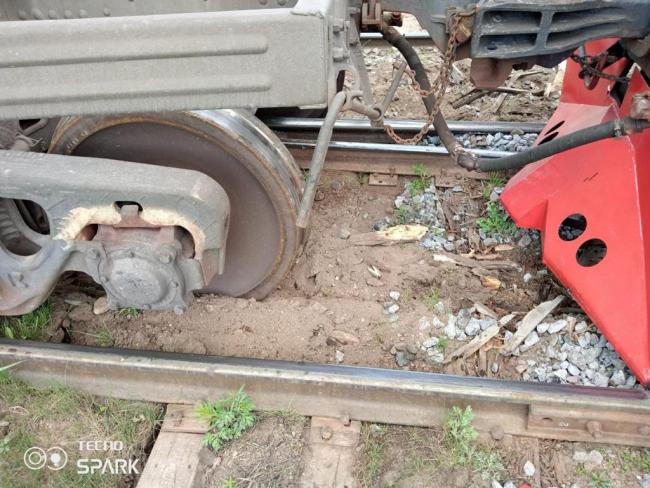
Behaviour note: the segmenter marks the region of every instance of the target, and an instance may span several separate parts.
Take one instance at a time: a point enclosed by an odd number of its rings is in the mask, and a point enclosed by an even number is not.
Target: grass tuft
[[[254,406],[252,400],[243,392],[243,386],[235,393],[231,393],[218,400],[213,402],[205,401],[197,408],[196,413],[198,417],[208,422],[209,426],[209,430],[204,437],[204,443],[216,451],[226,442],[239,438],[243,433],[247,429],[253,425],[255,419],[253,413]]]
[[[424,191],[430,184],[432,176],[428,172],[424,164],[420,163],[414,165],[413,170],[417,177],[417,178],[412,180],[408,182],[407,187],[412,197],[416,196],[424,192]]]
[[[226,488],[239,488],[239,485],[237,479],[232,476],[229,476],[228,478],[224,480],[223,487]]]
[[[445,335],[442,335],[438,337],[438,342],[435,347],[440,351],[444,353],[448,346],[450,341],[449,337]]]
[[[385,429],[381,426],[377,425],[375,433],[370,428],[365,429],[363,443],[363,452],[365,460],[365,469],[362,474],[361,487],[368,487],[375,486],[376,478],[380,472],[384,461],[383,457],[385,448],[383,440],[385,433]]]
[[[641,473],[646,473],[650,472],[650,450],[645,449],[640,451],[635,449],[628,448],[620,453],[619,457],[620,457],[624,472],[635,471]]]
[[[490,172],[488,178],[482,185],[482,195],[484,199],[489,200],[493,190],[498,187],[502,187],[506,185],[506,180],[500,173],[496,172]]]
[[[578,475],[582,476],[588,479],[589,486],[593,488],[613,488],[613,482],[609,477],[607,471],[603,469],[599,470],[587,470],[584,466],[580,466],[577,470]]]
[[[477,226],[486,233],[497,233],[503,235],[512,235],[516,229],[516,227],[514,223],[497,202],[488,202],[486,206],[486,216],[477,219]]]
[[[47,301],[35,310],[27,314],[17,317],[13,317],[3,318],[0,324],[0,336],[11,339],[26,340],[39,340],[43,339],[44,333],[51,320],[51,306]]]
[[[119,309],[118,314],[119,316],[128,317],[132,318],[140,316],[143,312],[141,310],[134,307],[127,307]]]
[[[435,288],[431,288],[425,298],[424,301],[427,307],[431,310],[433,310],[440,301],[440,294],[439,290]]]
[[[445,443],[451,455],[451,461],[455,464],[461,466],[471,466],[473,471],[481,475],[482,479],[498,479],[505,469],[499,454],[477,444],[478,434],[472,424],[474,417],[472,409],[469,405],[463,410],[455,405],[449,413],[443,426]]]
[[[113,345],[114,341],[113,335],[111,330],[104,324],[99,330],[96,335],[98,343],[102,346],[105,347]]]
[[[396,225],[403,225],[408,223],[408,212],[407,207],[403,206],[401,207],[396,209],[395,214],[395,218],[394,220]]]

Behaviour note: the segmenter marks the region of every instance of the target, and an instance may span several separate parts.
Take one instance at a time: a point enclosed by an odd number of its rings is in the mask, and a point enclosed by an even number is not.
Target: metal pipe
[[[394,74],[392,82],[386,95],[379,108],[382,117],[385,114],[390,105],[393,101],[407,67],[408,67],[408,63],[406,61],[402,61]],[[380,125],[377,127],[381,127],[381,123]]]
[[[448,121],[448,126],[453,132],[462,133],[491,133],[502,132],[509,133],[515,130],[520,130],[526,133],[541,133],[547,122],[514,122],[492,121]],[[264,123],[273,130],[284,131],[316,130],[321,128],[323,124],[323,119],[313,118],[271,117],[264,119]],[[372,126],[368,120],[343,118],[337,120],[334,127],[334,131],[362,131],[383,132],[383,129]],[[425,121],[406,119],[402,120],[388,119],[384,122],[398,131],[416,133],[422,126]],[[429,132],[430,136],[435,134],[435,128],[431,127]]]
[[[565,151],[604,139],[623,136],[642,131],[650,127],[650,122],[629,117],[625,117],[620,119],[616,119],[571,133],[534,147],[526,151],[495,160],[479,159],[475,162],[475,166],[462,166],[468,169],[477,169],[481,171],[493,171],[518,169],[526,165]]]
[[[406,145],[356,142],[342,141],[330,141],[328,148],[331,149],[352,150],[391,153],[402,153],[418,155],[425,155],[429,154],[442,155],[449,155],[447,148],[424,145]],[[467,152],[483,158],[501,158],[511,156],[516,153],[501,151],[479,149],[465,149]],[[311,141],[295,140],[282,140],[286,147],[311,148],[318,145]]]
[[[303,229],[307,228],[317,188],[325,161],[327,152],[332,135],[337,116],[344,106],[347,99],[347,92],[340,92],[335,95],[330,104],[323,124],[319,132],[307,180],[300,205],[297,222],[297,226]]]
[[[403,34],[410,44],[416,47],[433,47],[435,46],[431,37],[427,32],[410,32]],[[361,33],[360,38],[363,47],[387,47],[387,42],[385,41],[380,33],[372,32]]]
[[[382,31],[383,37],[400,52],[410,67],[415,73],[415,79],[421,88],[427,92],[431,92],[432,88],[428,75],[417,52],[407,40],[394,27],[385,27]],[[433,120],[433,125],[435,128],[438,136],[443,144],[448,150],[454,160],[465,159],[462,151],[463,147],[455,138],[448,126],[442,112],[438,109]],[[438,103],[436,97],[432,92],[427,96],[423,96],[422,99],[428,114],[432,114]]]

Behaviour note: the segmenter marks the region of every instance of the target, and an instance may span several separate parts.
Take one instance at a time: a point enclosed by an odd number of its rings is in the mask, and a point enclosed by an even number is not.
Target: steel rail
[[[329,144],[329,149],[336,150],[363,151],[367,152],[400,153],[414,155],[449,155],[447,149],[442,147],[423,145],[409,145],[342,141],[331,141]],[[490,158],[498,158],[515,154],[512,152],[469,148],[467,151],[481,157]],[[316,143],[311,141],[287,139],[283,139],[283,143],[289,148],[314,148]]]
[[[491,121],[448,121],[449,128],[455,133],[469,133],[473,132],[482,133],[511,132],[515,130],[521,130],[525,132],[538,133],[542,131],[545,126],[545,122],[513,122]],[[264,123],[274,130],[279,131],[311,131],[320,129],[323,123],[323,119],[317,118],[281,117],[269,117],[264,119]],[[363,119],[342,118],[337,120],[334,127],[335,131],[375,132],[384,133],[383,128],[372,126],[369,120]],[[424,123],[424,120],[403,120],[387,119],[386,123],[398,131],[405,132],[418,132]],[[431,126],[429,134],[435,134],[435,130]]]
[[[16,377],[39,386],[59,384],[97,395],[152,402],[190,404],[235,390],[244,385],[259,410],[291,409],[302,415],[335,417],[375,422],[423,426],[439,425],[452,406],[472,406],[477,429],[499,438],[506,434],[574,441],[596,441],[650,447],[650,398],[645,391],[510,381],[353,366],[309,364],[295,362],[86,347],[61,344],[0,340],[0,364],[18,363],[11,370]]]

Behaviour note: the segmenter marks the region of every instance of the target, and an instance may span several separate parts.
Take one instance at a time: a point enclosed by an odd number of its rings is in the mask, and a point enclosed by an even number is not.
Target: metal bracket
[[[228,197],[222,187],[208,176],[193,171],[104,159],[47,154],[0,151],[0,170],[4,176],[0,194],[0,222],[13,233],[0,232],[0,313],[8,315],[27,313],[37,307],[48,295],[62,272],[69,270],[86,272],[105,287],[112,305],[157,309],[184,309],[195,290],[204,287],[215,274],[223,271],[230,205]],[[39,234],[27,227],[13,204],[15,199],[35,202],[43,209],[49,222],[50,235]],[[137,215],[122,212],[119,205],[124,202],[136,202],[141,210]],[[111,283],[126,292],[120,284],[128,283],[129,292],[111,295]],[[156,235],[155,239],[124,233],[137,229]],[[9,244],[15,233],[31,246]],[[184,233],[190,236],[189,252],[183,252]],[[182,233],[160,233],[166,228],[183,229]],[[104,229],[117,229],[114,233],[99,232]],[[139,208],[128,204],[130,210]]]
[[[650,417],[622,412],[605,412],[601,415],[596,415],[593,409],[560,408],[556,407],[531,405],[527,421],[527,429],[539,436],[573,440],[580,439],[586,442],[591,441],[608,442],[635,445],[639,445],[648,439],[650,432]]]

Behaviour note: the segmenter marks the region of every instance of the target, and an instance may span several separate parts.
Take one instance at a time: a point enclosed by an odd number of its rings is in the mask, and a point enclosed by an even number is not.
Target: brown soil
[[[354,246],[339,236],[341,227],[348,228],[353,234],[371,231],[374,222],[390,213],[394,198],[402,189],[362,185],[353,174],[335,173],[326,175],[322,187],[324,199],[316,203],[311,232],[305,251],[279,289],[266,300],[258,301],[215,296],[200,296],[182,317],[170,312],[147,312],[133,316],[123,312],[94,316],[90,310],[90,303],[68,307],[69,324],[67,331],[74,343],[99,345],[103,330],[109,330],[113,345],[119,347],[218,355],[333,363],[337,349],[345,354],[343,363],[396,368],[391,348],[413,345],[429,337],[431,331],[419,329],[420,318],[432,316],[426,298],[434,292],[451,312],[479,301],[501,313],[526,312],[538,302],[541,282],[535,281],[524,286],[521,273],[514,271],[494,272],[503,285],[497,292],[485,287],[470,269],[433,261],[433,254],[414,243],[385,247]],[[398,320],[393,322],[384,314],[383,303],[389,301],[388,291],[400,291]],[[427,371],[441,369],[425,362],[421,351],[412,368]],[[343,331],[351,335],[345,344],[332,338],[334,331]],[[373,266],[381,271],[381,279],[374,278],[367,269]],[[67,287],[57,289],[60,304],[69,291]],[[519,251],[501,253],[506,257]]]
[[[308,430],[305,418],[289,414],[287,415],[260,415],[254,426],[239,439],[224,446],[212,460],[211,466],[204,473],[202,486],[206,488],[221,488],[225,486],[256,486],[272,488],[280,488],[298,486],[302,468],[302,456]]]

